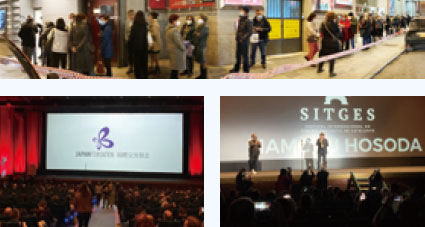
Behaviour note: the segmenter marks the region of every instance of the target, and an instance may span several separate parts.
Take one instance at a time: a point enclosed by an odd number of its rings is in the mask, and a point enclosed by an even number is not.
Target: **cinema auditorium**
[[[424,151],[425,139],[425,97],[362,97],[334,96],[316,97],[221,97],[221,125],[220,148],[221,172],[221,226],[232,227],[305,227],[316,226],[339,227],[384,227],[425,226],[425,155]]]
[[[203,140],[204,110],[203,97],[0,97],[0,227],[66,227],[70,226],[109,227],[124,226],[147,227],[179,227],[188,226],[199,227],[203,226],[204,189],[203,184]]]

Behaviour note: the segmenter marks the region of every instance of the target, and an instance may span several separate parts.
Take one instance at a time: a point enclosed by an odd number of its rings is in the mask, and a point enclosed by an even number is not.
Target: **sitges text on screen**
[[[341,121],[347,121],[351,120],[356,122],[365,120],[368,121],[373,121],[375,118],[375,108],[369,108],[365,109],[361,108],[352,108],[351,110],[348,108],[341,108],[337,109],[332,107],[320,108],[312,108],[304,107],[300,109],[300,121],[306,121],[310,120],[315,121],[322,121],[320,120],[332,121],[336,119],[336,118]]]

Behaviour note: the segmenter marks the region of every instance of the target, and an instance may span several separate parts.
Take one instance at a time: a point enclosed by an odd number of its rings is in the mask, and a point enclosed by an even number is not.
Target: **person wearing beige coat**
[[[179,26],[179,20],[178,22],[179,17],[176,13],[169,16],[169,24],[166,29],[166,42],[169,55],[170,59],[171,79],[177,79],[179,71],[182,71],[186,69],[186,48],[179,30],[177,27]]]
[[[158,16],[158,12],[151,12],[149,16],[149,23],[150,21],[149,31],[151,35],[153,42],[152,47],[151,45],[149,49],[149,53],[151,60],[151,69],[154,74],[158,74],[160,73],[159,62],[159,54],[161,50],[161,41],[160,25],[157,20]]]

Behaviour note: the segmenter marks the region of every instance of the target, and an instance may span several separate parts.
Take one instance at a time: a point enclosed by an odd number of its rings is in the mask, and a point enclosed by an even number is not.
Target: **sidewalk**
[[[336,60],[335,67],[336,79],[367,79],[371,78],[390,62],[404,51],[404,35],[386,41],[379,45]],[[317,68],[308,67],[278,75],[271,78],[286,79],[329,79],[328,66],[326,62],[323,68],[324,72],[319,74],[316,72]],[[268,56],[267,61],[268,70],[287,64],[296,64],[305,62],[305,52],[298,52],[289,54]],[[225,66],[208,66],[208,78],[213,79],[219,79],[227,75],[229,70],[233,68],[233,65],[227,65]],[[149,75],[150,79],[169,79],[168,59],[160,60],[161,75]],[[134,75],[126,75],[127,68],[113,68],[114,78],[134,78]],[[190,79],[199,76],[199,65],[195,64],[193,77],[183,76],[178,77],[181,79]],[[263,73],[267,71],[262,68],[258,63],[255,67],[251,68],[251,73]]]

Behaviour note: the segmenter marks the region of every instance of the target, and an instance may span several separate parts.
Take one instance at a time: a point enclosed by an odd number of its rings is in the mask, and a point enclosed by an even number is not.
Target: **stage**
[[[413,182],[419,179],[425,179],[425,166],[399,166],[397,167],[384,167],[380,168],[384,179],[387,184],[400,183],[408,183]],[[329,176],[328,185],[332,187],[339,187],[342,189],[346,189],[348,180],[350,177],[350,171],[353,172],[356,178],[368,178],[374,170],[374,168],[354,168],[350,169],[329,169]],[[254,175],[252,175],[252,180],[256,189],[272,190],[280,172],[277,170],[275,171],[266,171],[258,172]],[[220,176],[221,180],[221,186],[222,190],[230,190],[234,189],[237,172],[222,172]],[[293,174],[294,183],[298,183],[300,177],[303,172],[300,170],[294,170],[292,174]]]

